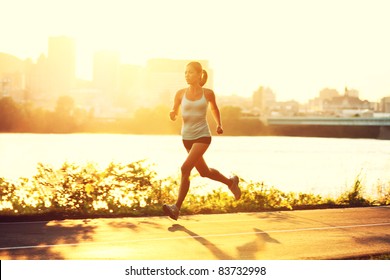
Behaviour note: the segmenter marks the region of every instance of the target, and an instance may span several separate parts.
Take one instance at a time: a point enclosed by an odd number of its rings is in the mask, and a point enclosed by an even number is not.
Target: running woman
[[[241,195],[241,191],[238,185],[240,179],[236,176],[228,178],[215,169],[208,167],[203,157],[211,142],[211,134],[206,117],[208,105],[210,104],[212,114],[217,125],[216,132],[221,135],[223,131],[220,113],[213,90],[203,87],[206,82],[208,77],[207,73],[199,62],[190,62],[186,67],[185,74],[185,78],[189,87],[179,90],[175,96],[173,108],[170,112],[170,118],[173,122],[177,119],[179,108],[181,105],[182,125],[182,138],[184,146],[189,154],[181,167],[181,179],[178,197],[176,203],[172,205],[164,204],[163,211],[172,219],[177,220],[179,216],[181,207],[190,187],[190,173],[195,166],[200,175],[225,184],[232,192],[236,200],[240,199]]]

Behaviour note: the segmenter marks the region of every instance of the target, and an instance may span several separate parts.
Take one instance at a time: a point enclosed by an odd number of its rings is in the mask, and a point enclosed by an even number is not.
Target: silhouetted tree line
[[[0,101],[0,132],[46,133],[123,133],[146,134],[179,134],[181,127],[181,121],[179,120],[172,122],[169,118],[170,107],[160,105],[153,108],[139,108],[132,117],[113,119],[104,119],[98,118],[93,115],[93,111],[88,112],[87,110],[78,108],[72,98],[68,96],[63,96],[58,99],[54,110],[49,110],[34,106],[32,103],[17,103],[10,97],[3,97]],[[222,119],[224,127],[224,135],[262,135],[267,134],[267,129],[259,120],[242,118],[242,113],[240,107],[228,106],[221,108]],[[215,125],[213,120],[211,114],[208,114],[209,121],[212,131],[215,131]]]
[[[68,96],[63,96],[58,99],[55,107],[52,111],[35,106],[31,103],[18,103],[9,97],[0,98],[0,132],[39,133],[118,133],[141,134],[180,134],[181,124],[180,119],[172,123],[168,116],[170,108],[164,105],[160,105],[153,108],[139,108],[132,117],[111,119],[105,119],[94,117],[93,112],[78,108],[72,98]],[[264,135],[287,136],[356,138],[379,138],[380,127],[314,126],[290,125],[270,126],[264,125],[258,118],[243,118],[241,108],[234,106],[221,107],[221,112],[224,131],[224,135],[231,136],[260,136]],[[213,134],[216,129],[211,113],[208,113],[208,120]]]
[[[10,97],[5,97],[0,100],[0,132],[20,132],[43,133],[64,133],[79,132],[83,125],[89,118],[88,113],[84,110],[75,108],[74,102],[72,98],[67,96],[63,96],[58,99],[54,111],[47,110],[35,107],[32,103],[17,103]]]

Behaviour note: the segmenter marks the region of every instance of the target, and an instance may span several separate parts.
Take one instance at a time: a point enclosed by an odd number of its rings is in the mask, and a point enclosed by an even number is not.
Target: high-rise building
[[[143,67],[134,65],[126,64],[120,65],[119,76],[119,86],[118,97],[116,101],[124,107],[128,108],[130,110],[134,110],[138,106],[143,104],[139,104],[139,96],[144,92],[145,78],[145,70]]]
[[[24,65],[23,61],[16,57],[15,56],[3,53],[0,53],[0,98],[9,96],[17,100],[21,99],[21,97],[25,88],[25,74]]]
[[[48,43],[48,69],[49,71],[48,76],[49,94],[55,98],[59,96],[68,94],[75,84],[76,78],[76,63],[75,44],[73,39],[63,36],[58,37],[50,37]]]
[[[35,100],[35,101],[40,100],[48,99],[48,89],[49,91],[48,82],[48,78],[49,74],[48,67],[47,58],[43,53],[38,58],[36,63],[33,63],[31,59],[28,62],[28,87],[29,97]]]
[[[119,53],[111,51],[102,51],[95,53],[93,63],[93,83],[95,88],[100,92],[102,97],[109,97],[114,98],[117,93],[119,85],[120,58]]]

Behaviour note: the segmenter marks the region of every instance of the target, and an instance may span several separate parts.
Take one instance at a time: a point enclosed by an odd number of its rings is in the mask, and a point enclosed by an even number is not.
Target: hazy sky
[[[92,58],[93,52],[102,49],[115,50],[120,53],[122,62],[143,65],[150,58],[197,59],[207,59],[214,70],[214,88],[217,94],[235,94],[249,96],[261,85],[273,89],[279,101],[292,99],[304,101],[317,96],[320,90],[328,86],[342,92],[345,86],[359,90],[361,98],[377,101],[382,97],[390,95],[390,1],[384,0],[196,0],[36,0],[0,0],[0,51],[12,54],[22,58],[31,57],[35,59],[42,53],[47,53],[47,40],[49,36],[67,35],[76,39],[78,62],[77,75],[87,78],[91,78]]]

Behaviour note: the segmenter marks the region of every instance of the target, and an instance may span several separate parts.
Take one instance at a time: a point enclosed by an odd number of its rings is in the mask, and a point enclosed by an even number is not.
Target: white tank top
[[[185,140],[194,140],[203,137],[210,137],[211,135],[209,127],[206,119],[208,104],[208,102],[204,95],[204,91],[202,88],[202,95],[200,99],[194,101],[187,99],[186,95],[188,90],[188,88],[183,96],[181,104],[182,110],[182,117],[183,121],[182,132],[182,138]]]

